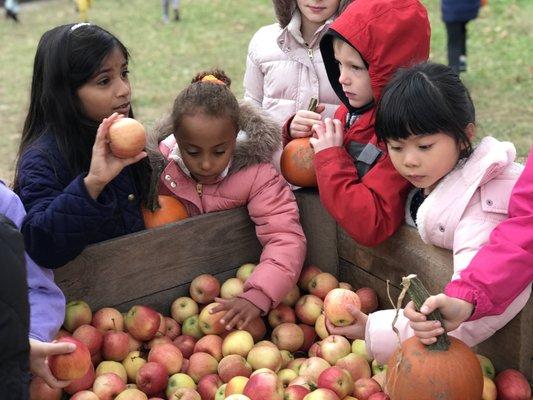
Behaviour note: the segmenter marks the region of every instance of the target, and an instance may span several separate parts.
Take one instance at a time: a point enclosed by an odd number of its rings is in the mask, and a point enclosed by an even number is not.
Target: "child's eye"
[[[199,152],[191,151],[186,151],[186,153],[190,156],[194,157],[199,155]]]
[[[421,145],[417,146],[420,148],[418,149],[424,150],[428,150],[434,145],[432,144],[428,144],[426,145]]]
[[[104,78],[97,81],[97,83],[98,85],[103,86],[107,85],[109,83],[109,79],[108,78]]]
[[[122,77],[127,78],[129,75],[130,71],[128,70],[124,70],[122,73]]]
[[[215,155],[217,156],[221,156],[225,154],[227,152],[224,150],[217,150],[216,152],[215,150]]]
[[[389,145],[389,149],[392,151],[399,152],[397,151],[401,151],[402,147],[401,149],[401,146],[397,146]]]

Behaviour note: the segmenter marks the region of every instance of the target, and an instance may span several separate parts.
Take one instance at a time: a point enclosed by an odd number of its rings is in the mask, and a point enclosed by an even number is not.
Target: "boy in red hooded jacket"
[[[410,184],[396,172],[383,144],[378,142],[374,128],[376,107],[384,87],[399,67],[406,67],[427,60],[429,55],[430,27],[426,9],[418,0],[359,0],[354,2],[337,18],[321,41],[320,48],[330,83],[341,101],[333,120],[326,118],[322,121],[321,115],[311,111],[301,110],[284,125],[284,136],[285,144],[293,138],[315,135],[311,140],[315,152],[314,165],[316,172],[320,199],[326,209],[354,240],[363,245],[374,246],[389,238],[403,222],[405,201]]]

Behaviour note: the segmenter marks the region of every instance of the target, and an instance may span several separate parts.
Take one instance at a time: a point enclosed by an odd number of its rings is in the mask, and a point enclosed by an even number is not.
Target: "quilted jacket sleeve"
[[[243,297],[249,300],[259,307],[266,314],[271,308],[276,307],[298,280],[305,257],[306,251],[306,240],[299,219],[299,213],[296,201],[289,187],[270,164],[264,164],[259,167],[258,174],[252,190],[248,205],[249,216],[256,225],[256,234],[263,248],[259,263],[245,284]]]
[[[249,100],[259,107],[262,107],[263,99],[263,93],[264,77],[259,64],[256,61],[253,56],[253,47],[258,45],[254,45],[254,38],[252,38],[250,44],[246,62],[246,67],[243,84],[244,90],[244,99]]]
[[[63,183],[59,175],[62,172],[53,166],[54,161],[51,156],[35,149],[31,149],[26,152],[21,160],[19,175],[19,195],[27,211],[21,230],[24,236],[27,251],[33,260],[43,267],[52,268],[60,267],[76,257],[92,240],[93,235],[98,231],[102,224],[112,216],[116,208],[116,197],[112,189],[108,185],[96,201],[91,198],[86,189],[83,175],[76,176],[70,183]],[[61,164],[55,159],[56,166]]]

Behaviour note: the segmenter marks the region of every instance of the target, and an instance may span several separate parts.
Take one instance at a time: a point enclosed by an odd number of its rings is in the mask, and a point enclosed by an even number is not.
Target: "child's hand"
[[[299,110],[294,117],[291,123],[289,128],[291,138],[309,137],[312,133],[311,129],[314,124],[316,124],[322,120],[320,113],[324,111],[326,105],[320,104],[316,108],[315,112],[307,110]]]
[[[242,298],[237,297],[232,299],[228,299],[216,298],[215,301],[220,304],[211,310],[211,313],[215,313],[221,311],[226,310],[226,312],[220,321],[225,326],[228,331],[236,327],[241,330],[246,328],[248,324],[261,315],[261,310],[249,301]]]
[[[309,140],[314,150],[315,154],[330,147],[343,147],[343,137],[344,135],[341,120],[326,118],[323,124],[315,124],[312,128],[316,135],[316,138],[314,137]]]
[[[410,321],[410,325],[422,343],[427,345],[436,342],[438,336],[447,331],[451,331],[457,328],[460,324],[468,319],[472,314],[474,307],[471,303],[460,299],[453,298],[441,293],[437,295],[431,296],[425,301],[421,308],[421,312],[416,312],[413,302],[409,302],[404,310],[404,314]],[[444,320],[444,329],[441,325],[439,321],[428,321],[426,315],[439,308]]]
[[[72,343],[49,343],[43,342],[30,338],[30,369],[33,374],[39,376],[44,379],[47,384],[54,388],[65,388],[71,381],[59,381],[53,376],[48,365],[47,357],[52,355],[72,353],[76,349],[76,345]]]
[[[115,113],[109,117],[104,119],[100,125],[97,132],[95,142],[93,146],[91,162],[89,172],[84,180],[88,191],[92,198],[96,199],[107,184],[117,176],[121,172],[123,168],[138,161],[147,156],[146,152],[142,152],[134,157],[122,159],[115,156],[111,152],[107,138],[110,126],[116,121],[122,118],[122,115]]]
[[[338,327],[334,325],[326,318],[326,327],[330,335],[341,335],[347,338],[352,339],[365,339],[366,324],[369,317],[358,309],[349,305],[347,309],[350,313],[356,320],[354,324],[342,327]]]

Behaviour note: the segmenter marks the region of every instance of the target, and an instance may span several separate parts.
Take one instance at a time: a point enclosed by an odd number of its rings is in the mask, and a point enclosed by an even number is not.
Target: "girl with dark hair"
[[[516,151],[510,142],[500,142],[491,137],[485,137],[474,149],[471,143],[475,130],[475,110],[468,91],[457,75],[447,66],[430,63],[423,63],[408,69],[400,70],[385,88],[377,111],[376,130],[379,138],[386,143],[392,163],[398,172],[415,187],[408,197],[405,213],[407,223],[416,227],[423,241],[453,251],[453,280],[457,279],[479,250],[488,242],[490,233],[499,223],[508,217],[508,205],[512,189],[523,168],[514,162]],[[384,310],[368,315],[356,312],[358,321],[353,327],[329,329],[331,333],[364,336],[369,352],[381,363],[386,362],[397,346],[398,339],[390,328],[395,315],[395,310]],[[472,347],[488,338],[505,325],[526,305],[531,292],[530,284],[498,316],[490,316],[462,323],[451,334]],[[395,325],[402,341],[413,334],[408,318],[401,312]]]
[[[174,196],[184,204],[190,216],[247,206],[251,220],[255,223],[257,237],[263,248],[259,263],[244,284],[244,293],[230,300],[216,299],[221,304],[211,311],[222,313],[221,321],[229,331],[235,326],[242,329],[261,314],[266,314],[271,308],[276,307],[297,282],[306,253],[306,242],[300,222],[298,209],[294,196],[284,180],[269,162],[280,140],[280,129],[260,111],[246,103],[240,105],[229,88],[230,80],[222,71],[215,70],[198,74],[189,86],[179,93],[174,103],[172,114],[163,120],[150,141],[154,150],[151,156],[155,168],[162,170],[159,181],[159,194]]]
[[[14,186],[27,211],[22,227],[27,252],[41,266],[51,268],[62,266],[77,256],[87,245],[144,229],[141,211],[141,202],[146,202],[151,170],[145,151],[129,159],[116,158],[110,151],[106,136],[110,125],[122,116],[133,117],[128,66],[129,55],[123,44],[112,34],[95,25],[81,23],[59,26],[45,33],[40,40],[35,57],[29,109],[23,129],[19,151]]]
[[[282,124],[299,110],[305,114],[310,113],[317,118],[324,117],[332,117],[340,102],[328,80],[319,49],[319,42],[334,19],[352,0],[273,0],[278,23],[262,27],[254,35],[249,45],[244,82],[244,98],[267,110],[278,123]],[[312,97],[320,101],[315,111],[307,110]],[[281,142],[280,149],[274,158],[275,164],[279,168],[279,158],[281,154]]]

